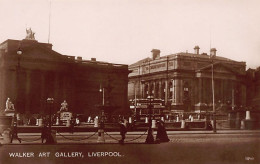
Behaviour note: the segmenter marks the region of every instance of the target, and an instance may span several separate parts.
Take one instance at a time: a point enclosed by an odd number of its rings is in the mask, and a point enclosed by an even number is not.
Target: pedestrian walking
[[[42,144],[44,141],[45,140],[46,142],[48,133],[48,128],[46,123],[44,123],[44,127],[43,125],[41,134]]]
[[[170,141],[167,134],[166,130],[164,126],[164,122],[160,120],[161,121],[157,121],[157,127],[158,127],[157,131],[156,140],[160,142],[168,142]]]
[[[121,140],[119,140],[119,143],[122,144],[124,143],[125,135],[127,132],[126,123],[125,125],[124,120],[120,120],[122,121],[119,121],[119,125],[120,129]]]
[[[17,122],[18,121],[14,121],[13,124],[11,131],[11,143],[12,143],[13,139],[17,139],[21,144],[21,140],[18,136]]]

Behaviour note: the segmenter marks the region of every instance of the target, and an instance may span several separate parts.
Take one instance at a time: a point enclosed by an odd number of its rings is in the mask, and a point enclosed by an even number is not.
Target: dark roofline
[[[162,59],[172,57],[191,57],[201,59],[210,59],[210,55],[199,54],[199,55],[194,53],[180,52],[178,53],[162,56],[159,58]],[[219,60],[232,62],[243,63],[245,64],[247,62],[241,61],[237,61],[224,57],[220,56],[216,56],[212,59],[215,60]],[[133,66],[141,65],[145,60],[150,61],[154,61],[150,58],[149,57],[145,58],[134,63],[129,65],[130,66],[132,67]]]

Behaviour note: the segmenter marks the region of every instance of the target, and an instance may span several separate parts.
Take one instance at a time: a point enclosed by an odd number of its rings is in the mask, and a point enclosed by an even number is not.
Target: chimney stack
[[[199,55],[199,48],[200,50],[199,46],[195,46],[194,49],[194,54]]]
[[[82,62],[82,57],[80,56],[78,56],[77,59],[78,62]]]
[[[150,52],[152,52],[152,58],[153,60],[161,58],[160,57],[160,50],[156,49],[154,49]]]
[[[217,52],[216,48],[211,48],[210,51],[210,57],[215,57],[216,55],[216,50]]]

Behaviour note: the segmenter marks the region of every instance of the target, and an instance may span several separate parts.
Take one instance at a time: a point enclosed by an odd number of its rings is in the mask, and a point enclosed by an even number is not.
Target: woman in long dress
[[[164,122],[162,121],[158,121],[157,124],[157,129],[158,127],[157,131],[156,140],[160,142],[169,142],[170,141],[167,134],[166,130],[164,126]]]

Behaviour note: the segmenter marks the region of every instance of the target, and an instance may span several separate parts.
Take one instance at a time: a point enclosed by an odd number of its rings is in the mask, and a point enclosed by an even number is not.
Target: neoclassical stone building
[[[96,107],[109,100],[112,105],[117,106],[116,110],[118,114],[128,109],[127,91],[128,69],[128,65],[123,65],[96,61],[95,57],[90,60],[84,60],[80,57],[75,58],[74,56],[63,55],[57,52],[52,49],[52,44],[45,43],[41,43],[33,39],[25,39],[23,40],[7,40],[0,44],[0,109],[1,111],[5,110],[5,103],[8,97],[10,98],[18,112],[22,114],[31,114],[36,113],[41,114],[48,113],[48,109],[46,109],[46,101],[49,97],[54,98],[54,112],[59,110],[62,103],[65,99],[68,103],[69,110],[78,114],[84,114],[95,115],[99,114],[99,109]],[[102,91],[103,87],[105,89],[104,94]]]
[[[145,98],[149,95],[152,95],[156,98],[164,99],[169,109],[179,111],[212,110],[213,98],[213,91],[214,95],[215,105],[226,105],[233,109],[246,105],[246,62],[240,62],[225,58],[217,55],[217,49],[212,48],[209,55],[208,54],[199,52],[199,46],[194,46],[194,53],[186,53],[184,52],[173,54],[166,56],[160,56],[160,50],[156,49],[152,49],[152,57],[141,60],[129,66],[129,70],[133,71],[129,74],[128,91],[128,99],[139,98]],[[212,88],[212,83],[214,87],[214,91]]]

